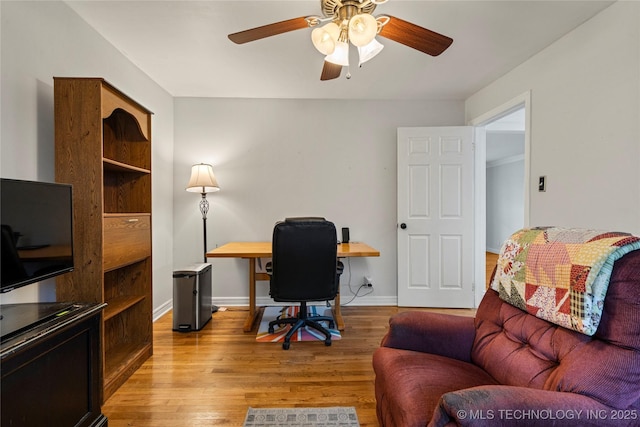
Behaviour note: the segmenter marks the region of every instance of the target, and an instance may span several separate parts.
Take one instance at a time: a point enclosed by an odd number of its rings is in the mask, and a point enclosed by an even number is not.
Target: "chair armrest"
[[[471,362],[471,350],[475,334],[474,318],[470,317],[415,311],[409,311],[396,314],[389,319],[390,328],[382,341],[382,346],[416,351],[440,355],[464,361]]]
[[[452,425],[461,426],[482,426],[486,425],[515,426],[527,425],[528,427],[556,425],[569,426],[601,426],[606,425],[627,426],[638,425],[640,418],[640,411],[636,409],[620,410],[609,407],[587,396],[573,393],[534,389],[523,387],[487,385],[446,393],[440,398],[429,427]]]

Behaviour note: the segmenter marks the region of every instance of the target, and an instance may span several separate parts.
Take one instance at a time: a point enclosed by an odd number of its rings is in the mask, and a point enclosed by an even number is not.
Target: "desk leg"
[[[340,294],[339,291],[334,300],[333,314],[336,325],[339,331],[343,331],[345,327],[344,321],[341,313],[340,298]]]
[[[244,332],[250,332],[252,329],[257,317],[256,302],[256,275],[255,258],[248,258],[249,266],[249,313],[243,328]]]

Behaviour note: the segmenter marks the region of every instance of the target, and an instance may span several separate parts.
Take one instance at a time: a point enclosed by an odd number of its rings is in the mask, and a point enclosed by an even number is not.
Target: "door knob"
[[[401,229],[406,229],[407,227],[406,223],[401,223],[400,226]]]

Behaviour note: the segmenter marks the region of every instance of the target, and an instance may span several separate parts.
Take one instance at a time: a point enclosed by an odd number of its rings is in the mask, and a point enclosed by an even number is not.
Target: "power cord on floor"
[[[354,294],[352,298],[348,301],[342,304],[341,305],[341,306],[345,306],[349,304],[355,300],[355,298],[365,296],[373,292],[373,288],[366,285],[367,284],[361,284]],[[359,294],[360,290],[364,288],[369,290],[367,292],[363,294]]]
[[[351,278],[352,277],[350,261],[351,261],[349,257],[346,258],[347,263],[348,273],[348,277],[347,284],[353,296],[350,300],[346,302],[341,304],[341,306],[345,306],[349,304],[354,301],[358,297],[365,296],[373,292],[373,287],[366,284],[363,284],[358,287],[355,292],[352,287]],[[360,295],[360,291],[364,288],[369,291]]]

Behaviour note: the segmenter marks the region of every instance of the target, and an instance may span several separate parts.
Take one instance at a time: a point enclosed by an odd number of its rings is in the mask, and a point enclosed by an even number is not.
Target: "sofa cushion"
[[[472,361],[484,369],[501,384],[583,394],[615,408],[625,408],[636,405],[640,400],[640,300],[640,290],[638,278],[640,271],[640,253],[635,251],[616,261],[603,311],[603,317],[593,338],[544,321],[502,301],[494,290],[488,290],[476,314],[476,334],[472,351]]]
[[[429,353],[449,357],[464,361],[471,362],[471,349],[475,332],[474,318],[470,317],[439,313],[416,311],[407,311],[396,314],[389,319],[389,330],[381,342],[381,346]]]
[[[636,251],[627,255],[619,260],[614,265],[614,270],[611,277],[608,291],[603,309],[603,317],[594,337],[600,339],[617,346],[630,348],[640,352],[640,252]]]
[[[380,347],[374,352],[373,363],[376,374],[376,392],[377,408],[379,420],[386,419],[381,425],[398,426],[425,426],[431,418],[441,395],[451,391],[482,385],[497,384],[493,378],[481,369],[470,363],[437,355],[408,350]]]
[[[529,427],[547,427],[551,426],[574,427],[605,427],[638,427],[638,410],[614,410],[588,397],[574,393],[561,393],[522,387],[491,385],[470,388],[447,393],[443,395],[428,427],[457,426],[484,426],[517,427],[525,425]]]

